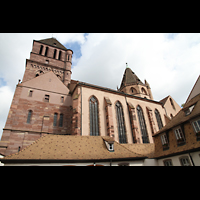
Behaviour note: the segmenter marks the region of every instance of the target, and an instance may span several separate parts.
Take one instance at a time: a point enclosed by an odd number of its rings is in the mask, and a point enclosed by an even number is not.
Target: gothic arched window
[[[156,108],[155,111],[155,113],[158,125],[159,129],[160,130],[163,126],[162,120],[159,112]]]
[[[147,132],[145,120],[142,109],[138,104],[137,108],[137,112],[140,126],[140,128],[142,136],[143,143],[149,143],[148,133]]]
[[[116,110],[117,120],[118,128],[119,142],[122,143],[127,143],[126,138],[125,124],[124,119],[123,109],[121,103],[118,101],[115,106]]]
[[[90,121],[90,135],[93,136],[99,136],[99,124],[98,109],[98,103],[97,99],[93,96],[92,96],[89,101],[89,105]]]

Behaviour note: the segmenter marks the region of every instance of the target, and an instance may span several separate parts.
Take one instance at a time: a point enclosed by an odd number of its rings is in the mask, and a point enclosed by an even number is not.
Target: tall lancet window
[[[159,112],[156,108],[155,111],[155,113],[158,125],[159,129],[160,130],[163,126],[162,120]]]
[[[148,133],[147,132],[145,120],[142,109],[140,106],[137,106],[137,111],[140,127],[140,128],[142,136],[143,143],[149,143]]]
[[[122,143],[127,143],[126,136],[125,124],[124,119],[123,109],[121,103],[118,101],[115,106],[116,110],[117,119],[118,127],[119,142]]]
[[[98,103],[97,99],[93,96],[92,96],[89,101],[90,118],[90,135],[93,136],[99,136],[99,124],[98,109]]]

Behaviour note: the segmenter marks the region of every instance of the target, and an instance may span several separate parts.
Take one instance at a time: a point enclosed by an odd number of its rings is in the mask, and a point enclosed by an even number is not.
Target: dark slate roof
[[[144,85],[141,80],[137,77],[137,75],[133,72],[132,71],[130,68],[126,68],[125,72],[124,73],[120,88],[120,90],[124,87],[128,85],[140,84]]]
[[[37,42],[41,42],[41,43],[56,47],[64,50],[67,50],[67,48],[62,45],[58,40],[52,37],[53,38],[49,38],[41,40],[36,40]],[[54,44],[55,42],[56,44],[57,45]]]

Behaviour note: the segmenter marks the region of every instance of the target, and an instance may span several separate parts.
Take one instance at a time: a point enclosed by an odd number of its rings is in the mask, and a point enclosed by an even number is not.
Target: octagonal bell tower
[[[119,91],[129,94],[153,100],[153,98],[151,90],[149,83],[145,80],[145,83],[142,82],[132,70],[128,67],[127,63],[126,62],[126,67],[122,80]]]

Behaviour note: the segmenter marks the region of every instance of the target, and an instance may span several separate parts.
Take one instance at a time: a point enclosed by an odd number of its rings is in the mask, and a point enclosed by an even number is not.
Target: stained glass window
[[[122,143],[127,143],[126,137],[126,133],[124,119],[123,109],[121,103],[118,101],[115,106],[116,110],[117,120],[118,128],[119,142]]]
[[[98,109],[98,103],[97,99],[93,96],[92,96],[89,101],[90,118],[90,135],[93,136],[99,136],[99,124]]]

